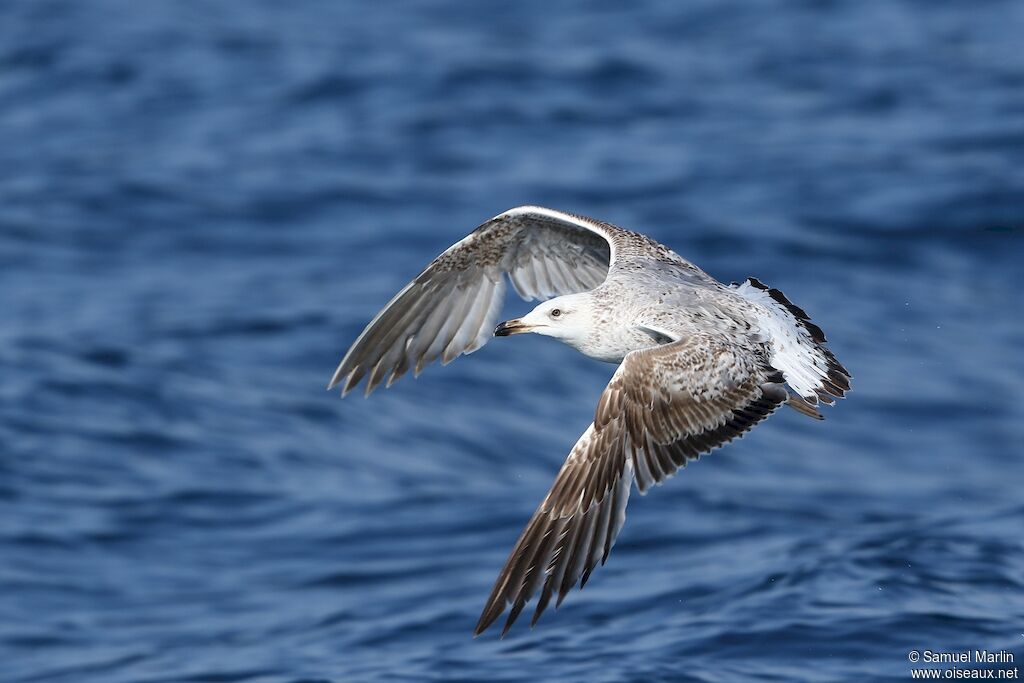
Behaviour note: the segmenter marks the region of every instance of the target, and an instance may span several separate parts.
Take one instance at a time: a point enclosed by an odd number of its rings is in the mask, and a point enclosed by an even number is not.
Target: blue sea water
[[[588,681],[909,681],[909,651],[1007,650],[1024,662],[1024,359],[1024,49],[1024,4],[1014,0],[927,3],[923,0],[453,3],[35,1],[0,4],[0,680],[9,682]],[[591,414],[611,370],[547,338],[498,339],[475,354],[363,400],[323,391],[338,360],[371,316],[433,256],[493,214],[525,202],[589,214],[654,236],[726,282],[753,275],[784,291],[822,326],[855,379],[853,393],[818,424],[788,410],[629,505],[627,523],[606,566],[532,630],[522,622],[503,640],[471,631],[505,555]],[[515,299],[508,318],[530,308]]]

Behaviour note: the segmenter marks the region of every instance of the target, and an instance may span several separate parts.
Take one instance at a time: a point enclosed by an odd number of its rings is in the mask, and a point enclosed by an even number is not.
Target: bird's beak
[[[499,337],[530,332],[534,327],[525,323],[520,319],[514,319],[498,324],[494,331],[494,336]]]

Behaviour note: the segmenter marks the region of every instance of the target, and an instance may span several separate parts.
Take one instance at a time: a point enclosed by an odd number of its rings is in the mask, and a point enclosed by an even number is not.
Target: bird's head
[[[500,323],[494,330],[494,336],[507,336],[524,333],[535,333],[556,338],[572,346],[577,347],[584,342],[592,332],[592,303],[588,293],[581,293],[561,296],[541,303],[525,316]]]

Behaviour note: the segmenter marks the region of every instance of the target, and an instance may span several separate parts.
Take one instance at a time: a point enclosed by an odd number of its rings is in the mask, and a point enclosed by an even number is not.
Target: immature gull
[[[345,394],[366,378],[366,395],[386,379],[388,386],[410,369],[416,374],[439,357],[445,364],[482,346],[491,337],[531,332],[554,337],[593,358],[620,364],[598,401],[594,420],[572,448],[553,485],[520,536],[497,579],[475,630],[481,634],[511,604],[503,635],[539,590],[532,626],[555,595],[557,607],[574,585],[584,586],[597,563],[604,563],[625,519],[625,509],[633,480],[641,493],[670,476],[689,461],[745,433],[785,402],[806,416],[821,419],[818,402],[831,404],[850,388],[848,372],[826,348],[823,331],[781,293],[752,278],[727,287],[655,240],[590,218],[536,206],[522,206],[496,216],[442,253],[373,319],[345,355],[328,387],[341,385]],[[504,298],[506,274],[522,298],[546,300],[525,316],[495,325]]]

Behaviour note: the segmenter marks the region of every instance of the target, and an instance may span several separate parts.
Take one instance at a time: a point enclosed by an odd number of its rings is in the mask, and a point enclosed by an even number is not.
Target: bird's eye
[[[550,312],[551,317],[556,318],[562,315],[562,311],[560,309],[556,308]]]

